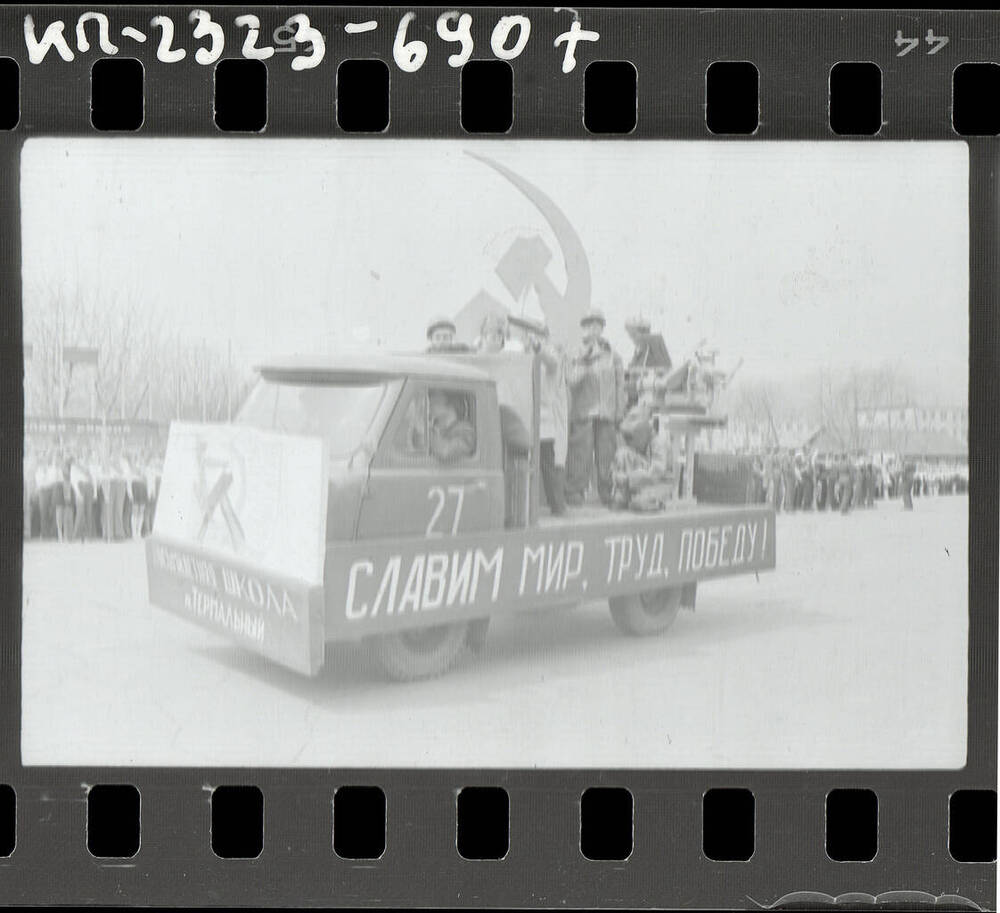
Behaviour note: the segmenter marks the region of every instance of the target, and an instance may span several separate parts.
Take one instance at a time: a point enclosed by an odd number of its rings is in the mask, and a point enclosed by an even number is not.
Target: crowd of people
[[[874,507],[877,500],[901,498],[905,509],[912,509],[914,496],[924,496],[946,492],[957,493],[967,490],[967,471],[959,464],[940,466],[897,457],[878,459],[864,452],[825,454],[774,448],[767,452],[754,455],[752,485],[748,500],[755,503],[769,503],[776,511],[819,510],[837,510],[846,514],[853,509]]]
[[[38,448],[26,439],[24,456],[23,529],[25,539],[46,539],[68,542],[96,539],[107,541],[137,539],[149,534],[152,528],[162,472],[162,459],[148,447],[130,447],[119,443],[101,453],[98,448],[79,442],[68,444],[55,441],[49,446]]]

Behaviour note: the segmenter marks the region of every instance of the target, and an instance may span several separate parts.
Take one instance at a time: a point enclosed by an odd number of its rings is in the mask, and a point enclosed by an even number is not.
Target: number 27
[[[436,529],[437,524],[445,507],[446,500],[450,496],[455,498],[455,510],[451,530],[452,535],[456,535],[460,523],[465,491],[463,486],[457,485],[449,485],[446,489],[439,486],[433,486],[428,491],[428,500],[436,501],[426,531],[428,537],[439,537],[444,535],[443,531]]]

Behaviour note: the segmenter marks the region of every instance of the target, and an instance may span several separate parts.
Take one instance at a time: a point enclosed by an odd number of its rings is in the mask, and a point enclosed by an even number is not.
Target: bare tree
[[[777,445],[779,441],[778,423],[781,419],[780,413],[776,415],[776,406],[780,404],[780,398],[776,397],[772,384],[762,380],[751,381],[745,380],[733,388],[731,399],[731,417],[743,428],[745,437],[744,446],[748,448],[752,447],[754,442],[750,440],[751,431],[755,430],[760,436],[761,442],[768,442],[772,445]]]
[[[874,368],[853,368],[837,373],[826,371],[820,371],[818,405],[821,423],[833,440],[844,450],[877,449],[881,438],[874,419],[877,414],[885,414],[888,437],[892,439],[894,432],[891,423],[892,410],[908,404],[910,399],[910,383],[894,365],[885,364]]]
[[[61,415],[76,394],[86,403],[93,402],[99,417],[108,418],[127,415],[133,406],[159,335],[157,322],[141,305],[137,295],[127,290],[119,290],[106,294],[90,293],[53,284],[26,294],[24,334],[33,349],[26,380],[28,400],[36,410],[49,415]],[[70,346],[96,349],[96,364],[80,365],[65,359],[65,349]]]
[[[35,413],[50,416],[62,415],[77,397],[77,411],[89,410],[91,402],[99,419],[148,419],[163,423],[175,418],[215,421],[227,420],[244,399],[250,385],[250,373],[233,362],[229,350],[168,336],[156,314],[143,305],[141,296],[133,290],[119,289],[105,295],[53,284],[26,293],[24,335],[33,352],[26,371],[26,402]],[[96,348],[96,365],[77,365],[63,359],[65,346]]]
[[[160,356],[156,382],[150,393],[153,405],[150,412],[162,422],[174,418],[199,421],[226,421],[235,413],[245,398],[252,380],[250,372],[230,359],[228,348],[210,346],[206,343],[192,344],[173,339],[166,343]]]

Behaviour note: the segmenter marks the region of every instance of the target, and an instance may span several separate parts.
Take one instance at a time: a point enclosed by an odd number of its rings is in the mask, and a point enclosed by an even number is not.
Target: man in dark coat
[[[814,499],[814,474],[812,462],[800,451],[796,456],[796,464],[798,468],[800,477],[800,487],[799,508],[803,510],[812,510]]]
[[[913,491],[915,472],[915,466],[912,460],[908,459],[904,460],[901,482],[901,487],[904,510],[913,510]]]
[[[611,473],[617,445],[617,428],[623,418],[626,406],[623,360],[602,335],[606,322],[603,314],[596,310],[585,314],[581,321],[584,337],[582,344],[571,358],[567,373],[570,395],[570,420],[567,465],[566,502],[572,505],[581,504],[595,463],[598,493],[602,503],[610,505],[612,484]]]

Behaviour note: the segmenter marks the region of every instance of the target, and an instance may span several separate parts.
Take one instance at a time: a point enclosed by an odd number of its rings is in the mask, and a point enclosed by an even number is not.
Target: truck
[[[757,574],[775,567],[775,516],[769,505],[700,505],[692,495],[691,478],[666,509],[644,514],[589,503],[556,517],[540,505],[538,356],[503,351],[491,354],[438,354],[342,353],[336,356],[279,358],[258,367],[256,384],[231,424],[173,423],[170,428],[154,526],[145,547],[150,602],[300,673],[314,677],[324,665],[326,642],[350,641],[362,646],[389,679],[408,680],[438,675],[453,665],[467,648],[482,648],[492,617],[513,613],[530,624],[530,613],[606,599],[615,626],[629,636],[643,637],[665,633],[683,608],[694,609],[699,583],[723,576]]]

